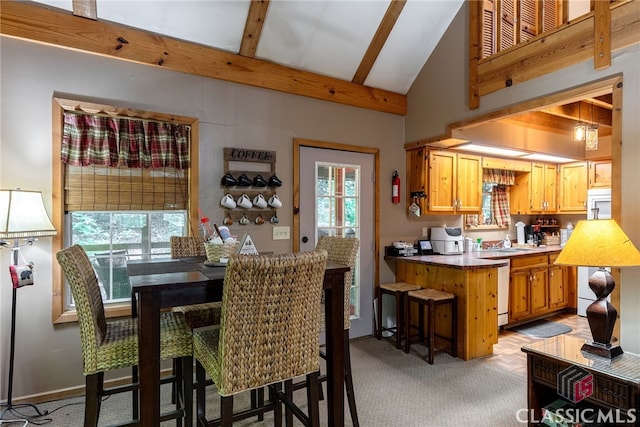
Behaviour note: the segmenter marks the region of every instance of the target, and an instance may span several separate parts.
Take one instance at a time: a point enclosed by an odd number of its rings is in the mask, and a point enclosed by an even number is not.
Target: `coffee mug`
[[[223,224],[228,225],[232,225],[234,221],[232,217],[229,215],[228,215],[224,218],[223,223]]]
[[[230,209],[234,209],[237,205],[232,195],[230,194],[225,194],[222,198],[220,204],[224,207]]]
[[[262,209],[267,207],[268,205],[267,201],[266,200],[262,194],[258,194],[253,200],[253,205],[257,207]]]
[[[279,223],[279,219],[275,213],[274,213],[270,219],[270,223],[275,224]]]
[[[254,222],[255,224],[260,225],[264,224],[265,221],[262,215],[258,215],[255,219]]]
[[[250,223],[250,222],[249,218],[245,215],[244,215],[240,218],[239,223],[242,225],[246,225]]]
[[[276,208],[280,208],[282,207],[282,203],[279,198],[276,194],[275,194],[271,196],[268,202],[269,206]]]
[[[274,175],[270,177],[268,181],[268,186],[271,187],[280,187],[282,184],[281,180],[275,175]]]
[[[242,194],[239,198],[237,202],[237,205],[243,208],[247,209],[252,208],[253,204],[250,198],[246,194]]]

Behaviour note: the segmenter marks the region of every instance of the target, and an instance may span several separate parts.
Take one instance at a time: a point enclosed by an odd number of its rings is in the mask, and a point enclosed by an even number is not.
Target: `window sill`
[[[124,304],[111,305],[105,307],[105,314],[106,318],[113,318],[131,316],[131,304]],[[53,324],[76,323],[78,319],[76,310],[69,310],[64,312],[57,318],[53,320]]]

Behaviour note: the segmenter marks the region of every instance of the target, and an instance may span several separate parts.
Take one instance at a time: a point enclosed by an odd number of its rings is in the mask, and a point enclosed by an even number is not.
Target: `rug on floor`
[[[511,328],[511,330],[526,335],[541,338],[547,338],[566,333],[571,332],[572,328],[561,323],[541,319],[534,321],[522,325]]]

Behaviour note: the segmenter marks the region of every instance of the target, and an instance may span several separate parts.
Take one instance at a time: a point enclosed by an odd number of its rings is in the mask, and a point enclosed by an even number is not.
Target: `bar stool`
[[[428,345],[428,363],[433,365],[435,350],[435,317],[436,307],[445,304],[451,304],[451,311],[452,333],[450,339],[441,336],[437,336],[451,342],[451,355],[457,358],[457,346],[456,339],[457,319],[456,296],[451,293],[428,288],[408,292],[405,301],[405,310],[404,308],[405,319],[404,323],[406,340],[404,349],[405,353],[409,353],[411,341],[411,331],[410,312],[412,302],[417,303],[419,316],[418,323],[418,342],[424,343]],[[424,308],[426,307],[428,311],[428,334],[426,343],[424,333]]]
[[[403,282],[396,282],[394,283],[381,283],[377,289],[377,298],[378,302],[377,309],[377,320],[376,339],[381,340],[383,331],[394,332],[396,340],[396,348],[401,349],[401,341],[404,331],[404,318],[405,296],[407,292],[421,289],[420,285],[415,285]],[[382,295],[385,294],[395,297],[396,319],[395,327],[382,327]]]

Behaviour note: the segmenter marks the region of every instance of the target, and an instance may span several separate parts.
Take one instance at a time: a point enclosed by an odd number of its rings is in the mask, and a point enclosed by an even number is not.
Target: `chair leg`
[[[401,327],[402,323],[402,310],[403,300],[401,292],[395,292],[396,317],[396,348],[399,349],[401,348],[401,341],[403,332]]]
[[[204,427],[208,425],[206,418],[206,407],[205,384],[205,378],[206,374],[204,368],[200,362],[196,360],[196,400],[197,422],[198,426]]]
[[[349,330],[345,330],[344,333],[344,352],[345,358],[344,362],[345,368],[345,381],[346,391],[353,427],[359,427],[359,423],[357,413],[353,382],[351,366],[350,351],[349,334]],[[396,330],[399,332],[399,329]]]
[[[231,427],[233,422],[233,395],[229,396],[221,396],[221,427]]]
[[[274,411],[274,427],[281,427],[282,425],[283,414],[282,407],[283,406],[281,402],[278,398],[278,392],[281,392],[282,388],[282,383],[277,383],[268,388],[269,392],[269,398],[270,402],[275,402]]]
[[[404,352],[409,354],[410,350],[410,343],[411,339],[410,330],[410,324],[411,320],[410,315],[410,306],[411,300],[407,294],[404,300],[404,314],[405,320],[404,318],[405,339]]]
[[[310,425],[313,427],[317,427],[320,425],[319,414],[319,395],[318,391],[320,386],[318,379],[318,371],[307,375],[307,382],[308,384],[307,391],[308,413]]]
[[[428,300],[428,340],[429,344],[428,361],[429,365],[434,363],[435,341],[435,303],[433,299]]]
[[[100,398],[99,391],[100,388],[99,383],[101,382],[100,373],[86,375],[86,395],[84,425],[86,427],[98,426]]]
[[[180,387],[180,395],[178,400],[179,404],[178,405],[184,412],[184,416],[185,426],[193,426],[193,357],[181,357],[181,363],[182,365],[180,371],[181,384],[176,380],[175,384]]]
[[[293,380],[286,380],[284,383],[284,392],[286,397],[291,401],[293,401]],[[293,427],[293,413],[288,406],[285,405],[285,427]],[[312,385],[307,378],[307,391]]]

